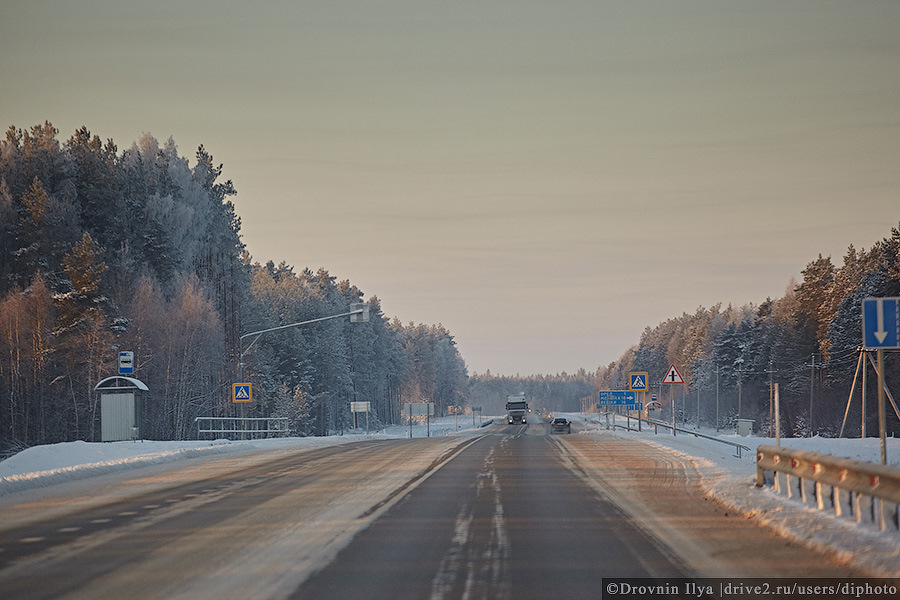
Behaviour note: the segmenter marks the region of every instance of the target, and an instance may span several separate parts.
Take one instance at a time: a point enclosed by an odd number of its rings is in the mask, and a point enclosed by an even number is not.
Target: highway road
[[[830,557],[796,546],[748,518],[733,514],[703,493],[689,463],[645,444],[615,435],[550,435],[546,423],[496,427],[479,436],[361,442],[314,450],[276,452],[245,459],[212,460],[167,470],[148,470],[109,482],[98,481],[95,490],[77,497],[63,490],[44,499],[4,507],[0,523],[0,599],[80,598],[367,598],[488,598],[505,599],[598,597],[603,576],[865,576]]]

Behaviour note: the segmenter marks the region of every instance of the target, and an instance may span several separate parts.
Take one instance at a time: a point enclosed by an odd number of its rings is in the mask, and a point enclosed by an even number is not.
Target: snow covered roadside
[[[133,532],[183,515],[200,506],[228,498],[243,508],[222,519],[196,523],[195,534],[176,538],[157,549],[152,544],[142,558],[114,576],[91,579],[79,593],[82,597],[125,598],[135,590],[154,589],[160,598],[209,599],[239,597],[287,598],[308,575],[328,563],[355,535],[433,473],[438,466],[474,441],[483,430],[460,424],[451,419],[431,424],[429,444],[406,444],[409,428],[322,438],[260,440],[239,442],[137,442],[94,444],[61,444],[32,449],[2,463],[7,478],[23,481],[21,490],[0,496],[0,529],[11,529],[125,498],[135,498],[162,489],[167,501],[143,507],[150,510],[142,517],[100,530],[5,569],[4,577],[29,577],[57,560],[63,560],[83,548],[114,541]],[[259,503],[239,504],[244,491],[264,480],[281,478],[286,474],[299,477],[303,485],[281,487],[277,495],[258,494]],[[342,468],[345,454],[313,451],[314,460],[303,460],[307,449],[383,439],[387,444],[346,446],[347,456],[364,457],[351,469]],[[203,489],[204,481],[224,474],[224,484]],[[425,438],[427,426],[413,426],[413,437]],[[190,486],[190,493],[176,491],[183,484]]]
[[[628,436],[675,454],[696,467],[709,494],[800,542],[839,552],[849,561],[894,577],[900,576],[900,532],[880,532],[871,525],[857,525],[851,518],[835,518],[831,511],[823,511],[755,486],[755,448],[761,444],[775,444],[773,439],[720,433],[719,437],[752,448],[739,459],[735,457],[731,446],[688,435],[665,433],[645,429],[642,433],[618,430],[617,435]],[[397,426],[377,433],[311,438],[285,438],[235,442],[221,441],[85,443],[77,442],[31,448],[0,463],[0,503],[19,501],[23,496],[54,495],[61,482],[90,488],[102,480],[123,478],[141,466],[165,471],[190,463],[204,464],[221,458],[244,457],[261,460],[268,455],[372,439],[407,438],[409,427]],[[782,446],[875,462],[880,459],[878,438],[850,439],[782,439]],[[436,437],[477,434],[483,431],[471,419],[447,417],[430,424],[430,434]],[[567,414],[578,425],[572,430],[588,435],[606,429],[596,415]],[[888,463],[900,466],[900,439],[888,439]],[[426,425],[413,426],[413,437],[426,437]],[[703,430],[705,434],[715,435],[715,431]],[[624,419],[619,418],[616,423],[624,425]]]
[[[141,467],[220,455],[239,456],[271,451],[312,449],[374,439],[395,439],[409,437],[410,429],[406,426],[395,426],[368,434],[360,432],[339,436],[296,438],[279,438],[239,441],[218,440],[212,441],[148,441],[93,443],[79,441],[32,447],[0,462],[0,498],[11,493],[44,488],[60,483],[82,480],[99,475],[108,475]],[[429,431],[434,438],[453,434],[458,425],[458,434],[469,434],[478,431],[477,422],[474,428],[471,419],[444,417],[429,425],[413,425],[413,437],[425,437]]]
[[[820,511],[810,504],[803,505],[798,499],[776,494],[771,488],[756,488],[755,449],[762,444],[775,445],[775,439],[750,436],[746,437],[720,432],[717,437],[752,448],[750,452],[743,451],[740,459],[735,456],[733,447],[680,432],[675,436],[661,428],[658,435],[645,427],[642,432],[617,429],[617,435],[627,436],[675,454],[695,467],[707,492],[732,508],[754,518],[798,542],[837,553],[845,560],[890,577],[900,577],[900,534],[896,531],[880,532],[871,524],[857,525],[851,517],[836,518],[831,510]],[[834,439],[815,437],[781,439],[783,447],[829,454],[871,462],[880,462],[880,447],[878,438],[856,439]],[[580,423],[583,434],[588,435],[605,429],[605,420],[595,415],[570,414],[569,419]],[[900,467],[900,439],[888,439],[887,455],[889,464]],[[716,436],[716,431],[703,429],[701,433]],[[617,417],[616,424],[625,425],[625,418]]]

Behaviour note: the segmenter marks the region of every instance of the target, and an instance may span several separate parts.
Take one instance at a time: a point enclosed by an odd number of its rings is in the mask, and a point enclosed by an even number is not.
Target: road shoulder
[[[604,497],[614,502],[657,538],[677,552],[700,576],[783,577],[869,576],[873,574],[853,565],[837,553],[807,547],[766,526],[751,515],[742,513],[711,496],[703,487],[697,470],[685,457],[610,433],[556,438],[568,466]]]

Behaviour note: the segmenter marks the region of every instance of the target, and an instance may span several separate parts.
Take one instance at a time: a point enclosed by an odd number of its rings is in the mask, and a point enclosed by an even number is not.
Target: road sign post
[[[349,404],[352,414],[353,412],[354,428],[355,430],[357,427],[357,413],[361,412],[366,413],[366,432],[369,433],[369,413],[371,409],[371,403],[368,401],[354,401]]]
[[[684,384],[684,379],[674,364],[672,364],[663,379],[662,383],[674,386],[676,384]],[[674,387],[670,387],[670,405],[672,413],[672,429],[673,437],[676,436],[675,405]]]
[[[427,437],[430,437],[430,416],[434,414],[434,402],[426,402],[424,403],[408,403],[404,405],[404,410],[406,415],[409,419],[410,432],[409,437],[412,438],[412,416],[426,416],[427,430]]]
[[[881,464],[887,464],[886,451],[885,401],[884,394],[885,387],[883,354],[885,349],[900,349],[900,298],[896,297],[887,298],[865,298],[862,303],[863,348],[876,350],[878,385],[878,396],[879,430],[881,453]]]

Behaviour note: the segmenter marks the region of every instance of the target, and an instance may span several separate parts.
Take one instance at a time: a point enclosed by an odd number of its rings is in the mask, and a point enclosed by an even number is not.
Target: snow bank
[[[744,451],[741,458],[737,458],[731,446],[680,432],[674,437],[669,430],[659,429],[659,435],[645,425],[642,432],[617,429],[619,435],[639,438],[643,442],[675,454],[692,464],[701,476],[701,481],[708,494],[717,498],[730,507],[751,516],[789,538],[824,551],[836,553],[843,560],[890,577],[900,577],[900,533],[893,531],[881,532],[872,524],[857,524],[849,515],[838,519],[830,509],[821,511],[812,506],[776,493],[770,488],[756,488],[756,448],[760,445],[776,445],[773,438],[753,436],[742,437],[732,433],[717,432],[713,429],[700,429],[699,432],[749,447],[751,452]],[[879,438],[841,439],[814,437],[810,438],[782,438],[781,445],[785,447],[876,463],[880,463],[880,442]],[[605,418],[594,415],[570,415],[572,419],[581,422],[582,433],[589,435],[605,429]],[[887,443],[888,464],[900,467],[900,439],[888,438]],[[624,417],[617,417],[616,424],[625,426]]]
[[[95,443],[79,441],[32,447],[0,462],[0,496],[14,492],[40,488],[60,483],[152,465],[208,456],[290,449],[318,448],[370,439],[393,439],[409,437],[409,426],[392,426],[366,435],[361,431],[338,436],[298,438],[277,438],[241,441],[218,440],[212,441],[139,441]],[[473,428],[472,419],[460,416],[435,419],[430,425],[414,424],[412,430],[413,437],[424,437],[429,434],[433,437],[471,433],[478,429],[477,422]]]

